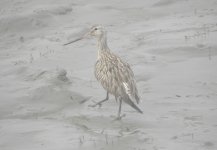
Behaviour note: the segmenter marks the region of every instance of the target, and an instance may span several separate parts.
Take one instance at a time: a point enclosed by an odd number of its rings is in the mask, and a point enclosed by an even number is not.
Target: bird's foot
[[[88,105],[90,107],[96,107],[98,105],[100,108],[102,106],[102,102],[98,102],[92,101],[96,104]]]
[[[113,118],[114,116],[114,120],[112,121],[118,121],[122,120],[122,118],[126,117],[126,114],[122,114],[124,115],[112,116]]]

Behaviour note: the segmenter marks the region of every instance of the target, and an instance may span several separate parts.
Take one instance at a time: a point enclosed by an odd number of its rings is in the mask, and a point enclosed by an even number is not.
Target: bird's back
[[[98,81],[102,84],[103,88],[109,92],[111,94],[112,94],[117,98],[121,97],[127,104],[128,102],[129,101],[133,101],[135,100],[138,104],[139,102],[139,98],[133,72],[130,67],[127,63],[121,60],[121,58],[114,54],[109,51],[102,51],[99,58],[96,63],[95,66],[95,75]]]

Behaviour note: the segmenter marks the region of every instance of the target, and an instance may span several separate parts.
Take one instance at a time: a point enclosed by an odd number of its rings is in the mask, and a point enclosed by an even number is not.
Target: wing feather
[[[100,81],[103,87],[112,94],[116,96],[114,97],[119,97],[124,95],[122,94],[127,94],[131,100],[135,100],[138,104],[139,102],[139,98],[135,80],[133,72],[129,65],[120,59],[121,58],[117,56],[112,53],[108,52],[109,53],[105,53],[105,57],[102,58],[98,60],[95,66],[95,75],[98,81]]]

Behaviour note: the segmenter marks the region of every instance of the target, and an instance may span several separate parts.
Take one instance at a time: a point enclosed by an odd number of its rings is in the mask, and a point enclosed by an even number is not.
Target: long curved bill
[[[75,42],[82,40],[84,37],[83,37],[76,39],[70,42],[63,44],[64,46],[67,45],[68,45]]]
[[[87,33],[83,36],[74,40],[64,44],[62,45],[66,46],[64,45],[69,45],[70,44],[81,40],[87,37],[90,33],[89,31],[88,33]]]

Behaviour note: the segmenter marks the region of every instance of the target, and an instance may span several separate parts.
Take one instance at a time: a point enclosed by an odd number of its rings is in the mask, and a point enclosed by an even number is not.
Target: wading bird
[[[135,80],[133,72],[130,67],[128,63],[124,62],[120,57],[111,52],[111,51],[107,45],[107,41],[106,32],[103,26],[97,25],[98,26],[93,26],[88,33],[87,33],[82,37],[68,43],[67,43],[63,45],[67,45],[80,40],[88,36],[92,36],[97,38],[98,42],[98,54],[97,61],[95,65],[95,75],[96,79],[100,82],[103,87],[107,92],[106,98],[91,106],[96,107],[94,106],[101,105],[101,104],[109,99],[109,94],[115,95],[115,99],[119,101],[118,119],[121,119],[121,109],[122,101],[128,104],[140,113],[144,113],[136,106],[134,102],[139,103],[139,98]]]

